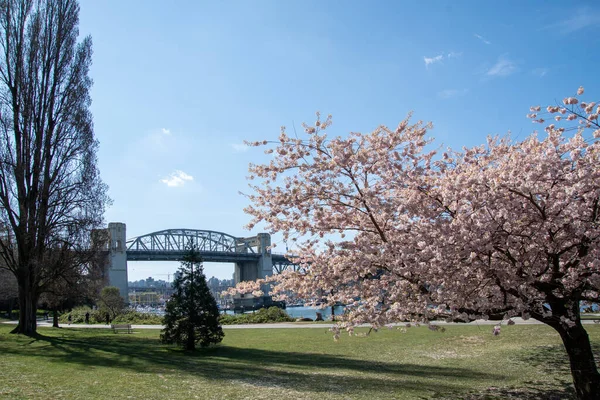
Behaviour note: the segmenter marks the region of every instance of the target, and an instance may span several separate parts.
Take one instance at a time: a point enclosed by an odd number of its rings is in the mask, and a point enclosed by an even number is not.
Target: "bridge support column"
[[[273,265],[271,252],[270,248],[271,244],[271,236],[267,233],[259,233],[257,236],[260,244],[259,248],[261,256],[260,257],[257,264],[257,271],[261,279],[265,278],[273,274]],[[266,296],[270,291],[270,285],[265,285],[262,289]]]
[[[258,244],[257,248],[260,255],[259,259],[255,262],[239,262],[235,264],[234,279],[235,284],[244,281],[253,281],[259,279],[263,279],[273,274],[273,268],[272,257],[270,248],[271,244],[271,238],[269,233],[259,233],[257,236]],[[234,306],[237,310],[246,308],[251,309],[268,305],[272,302],[270,294],[270,285],[264,285],[260,288],[264,293],[262,297],[256,297],[251,295],[237,296],[234,299]]]
[[[110,240],[109,251],[109,259],[108,280],[109,286],[114,286],[119,288],[121,296],[123,297],[126,303],[128,303],[128,278],[127,273],[126,238],[126,224],[122,223],[109,223],[108,227]]]

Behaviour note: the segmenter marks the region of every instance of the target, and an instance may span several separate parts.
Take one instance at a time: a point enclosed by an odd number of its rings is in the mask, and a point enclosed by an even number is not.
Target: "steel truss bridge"
[[[256,262],[267,254],[272,258],[273,272],[280,273],[287,269],[298,270],[299,266],[282,254],[270,253],[270,235],[264,234],[247,238],[241,238],[215,231],[188,229],[166,229],[126,240],[126,261],[181,261],[186,253],[188,253],[187,246],[193,242],[196,246],[203,261],[210,262],[237,263]],[[268,238],[268,243],[261,241],[261,235]]]

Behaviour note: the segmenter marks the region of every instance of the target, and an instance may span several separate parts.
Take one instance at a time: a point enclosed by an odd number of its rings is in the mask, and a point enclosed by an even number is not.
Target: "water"
[[[331,315],[331,306],[323,309],[314,309],[316,308],[301,306],[303,307],[287,307],[285,310],[291,317],[296,318],[310,318],[314,320],[316,317],[316,313],[320,312],[325,320],[330,319]],[[344,306],[334,306],[335,315],[341,315],[344,310]]]
[[[164,316],[165,314],[165,308],[163,307],[159,307],[139,306],[134,306],[136,307],[131,307],[129,308],[133,310],[142,313],[152,314],[160,316]]]
[[[315,321],[317,312],[321,313],[324,320],[330,319],[331,313],[331,306],[324,309],[314,309],[316,308],[301,306],[303,307],[287,307],[284,311],[289,315],[294,318],[309,318]],[[341,315],[345,309],[342,305],[334,307],[336,316]],[[232,310],[225,311],[226,314],[235,315]],[[252,311],[248,311],[247,313],[252,313]]]

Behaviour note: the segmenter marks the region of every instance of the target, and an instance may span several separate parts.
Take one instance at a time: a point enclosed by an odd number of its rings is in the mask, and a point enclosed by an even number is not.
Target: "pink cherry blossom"
[[[595,140],[600,134],[597,116],[587,111],[591,102],[581,109],[576,98],[568,97],[563,101],[570,109],[552,105],[545,109],[567,116],[548,126],[545,132],[516,141],[508,137],[489,137],[483,145],[438,153],[429,132],[431,125],[420,121],[410,124],[410,115],[395,128],[379,126],[369,133],[352,132],[344,136],[327,136],[332,124],[331,116],[303,129],[306,133],[302,138],[289,137],[283,128],[269,163],[250,166],[251,183],[246,211],[252,218],[249,229],[259,224],[272,232],[280,232],[285,240],[296,240],[295,254],[301,267],[252,284],[242,283],[237,290],[248,294],[270,284],[272,295],[284,297],[290,292],[308,303],[326,306],[344,303],[347,311],[335,319],[343,329],[367,322],[375,329],[395,322],[427,323],[436,319],[469,320],[480,318],[503,320],[517,316],[543,321],[565,337],[573,334],[582,340],[564,343],[572,363],[587,363],[589,372],[573,371],[577,391],[600,386],[588,337],[579,321],[579,301],[598,301],[600,290],[600,142]],[[545,119],[529,114],[538,124]],[[529,110],[535,115],[542,107],[536,106]],[[493,329],[494,336],[500,333],[500,325]]]

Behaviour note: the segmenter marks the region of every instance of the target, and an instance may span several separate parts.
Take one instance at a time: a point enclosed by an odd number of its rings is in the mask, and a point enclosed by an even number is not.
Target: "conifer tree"
[[[165,327],[161,334],[161,342],[169,344],[175,343],[189,350],[195,350],[197,342],[203,347],[221,342],[224,334],[219,323],[219,313],[216,302],[209,290],[203,270],[201,258],[195,244],[191,241],[187,246],[188,253],[184,257],[177,275],[174,281],[174,293],[167,303],[163,323]]]

